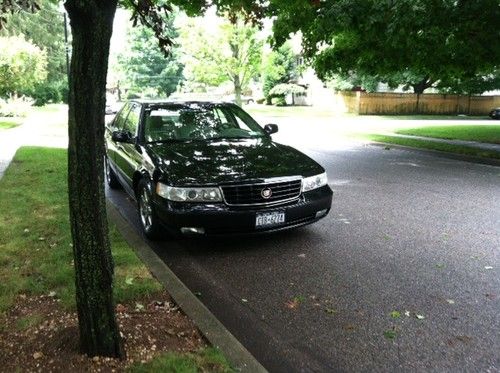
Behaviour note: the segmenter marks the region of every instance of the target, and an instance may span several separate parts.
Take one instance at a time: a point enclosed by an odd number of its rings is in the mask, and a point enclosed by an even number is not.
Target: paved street
[[[332,210],[327,218],[314,225],[290,232],[252,238],[207,240],[201,239],[169,240],[152,244],[154,249],[181,279],[266,368],[274,372],[309,371],[500,371],[500,168],[447,159],[420,152],[393,149],[347,142],[336,137],[334,132],[319,131],[320,125],[309,124],[309,131],[297,131],[295,125],[282,126],[275,139],[299,148],[321,163],[327,170],[334,195]],[[138,224],[134,206],[121,191],[108,194],[137,229]]]

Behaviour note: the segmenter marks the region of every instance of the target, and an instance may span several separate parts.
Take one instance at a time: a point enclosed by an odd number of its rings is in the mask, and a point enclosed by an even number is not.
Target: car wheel
[[[111,167],[110,166],[109,162],[108,157],[105,157],[105,165],[104,163],[105,169],[105,173],[106,179],[108,186],[112,189],[118,189],[122,186],[121,185],[115,173]]]
[[[144,234],[150,239],[157,239],[161,237],[161,225],[157,216],[155,210],[153,202],[153,196],[152,185],[148,180],[142,179],[139,183],[137,190],[138,192],[137,198],[138,204],[138,211],[141,224]]]

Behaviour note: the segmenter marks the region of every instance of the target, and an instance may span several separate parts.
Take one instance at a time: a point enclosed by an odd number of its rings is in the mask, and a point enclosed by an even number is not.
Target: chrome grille
[[[277,181],[268,180],[262,183],[229,185],[221,186],[225,201],[229,205],[239,206],[258,205],[269,205],[283,203],[297,199],[300,195],[301,192],[302,178],[293,178],[295,179],[275,180]],[[263,193],[266,189],[271,189],[271,194],[268,198],[264,198]]]

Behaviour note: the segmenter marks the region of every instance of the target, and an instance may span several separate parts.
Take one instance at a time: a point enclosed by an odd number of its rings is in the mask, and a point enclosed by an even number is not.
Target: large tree
[[[285,0],[273,0],[271,4],[277,17],[274,27],[275,35],[278,44],[286,40],[291,32],[302,31],[304,51],[320,77],[326,78],[334,74],[346,77],[354,76],[375,78],[393,85],[403,84],[419,93],[430,87],[439,85],[442,89],[447,84],[476,80],[480,76],[488,79],[500,67],[500,29],[498,25],[500,10],[497,0],[400,0],[396,1],[362,0],[293,1]]]
[[[175,92],[179,83],[183,78],[183,65],[180,61],[180,51],[178,47],[174,47],[166,57],[158,47],[158,43],[152,30],[144,26],[138,26],[129,30],[128,39],[128,47],[124,53],[120,55],[118,60],[120,67],[125,77],[124,85],[132,92],[141,92],[145,90],[154,90],[157,95],[163,96],[167,96]],[[173,16],[167,20],[168,33],[168,37],[174,40],[179,35],[173,24]]]
[[[247,23],[241,15],[237,15],[231,21],[226,21],[219,25],[216,30],[208,30],[202,19],[192,19],[181,31],[181,47],[186,56],[186,76],[195,82],[215,86],[228,81],[232,83],[237,104],[241,104],[241,93],[248,85],[252,78],[257,77],[260,73],[262,50],[263,42],[259,39],[256,27]]]
[[[73,38],[69,85],[69,109],[68,182],[71,225],[76,279],[77,307],[82,351],[90,355],[124,356],[114,310],[112,296],[113,266],[108,236],[103,177],[105,94],[110,40],[117,0],[67,0],[65,6],[69,14]],[[153,30],[160,49],[167,53],[172,43],[167,34],[163,14],[170,13],[171,8],[163,2],[152,0],[123,0],[123,5],[132,8],[134,24],[139,21]],[[216,1],[194,0],[172,0],[192,14],[202,14],[210,5],[217,5],[222,12],[233,11],[245,14],[248,19],[261,14],[259,5],[250,0],[220,0]],[[7,12],[32,11],[40,9],[35,0],[0,0],[0,28],[5,24]]]

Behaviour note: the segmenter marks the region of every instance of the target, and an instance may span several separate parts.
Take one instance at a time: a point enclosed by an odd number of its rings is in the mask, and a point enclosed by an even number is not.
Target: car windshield
[[[146,142],[158,142],[227,139],[242,138],[253,138],[267,136],[263,130],[252,117],[236,105],[196,104],[164,104],[148,108],[145,113],[144,138]]]

